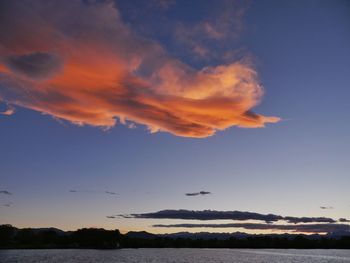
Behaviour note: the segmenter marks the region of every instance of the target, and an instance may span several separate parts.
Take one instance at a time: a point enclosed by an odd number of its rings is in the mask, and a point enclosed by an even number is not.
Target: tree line
[[[326,249],[330,248],[337,249],[350,249],[350,236],[343,236],[338,238],[325,236],[316,239],[303,235],[280,236],[276,235],[272,236],[268,235],[252,235],[242,238],[231,237],[227,239],[218,239],[214,238],[210,239],[174,238],[158,236],[144,238],[140,237],[131,237],[122,234],[117,230],[108,230],[96,228],[85,228],[66,232],[56,229],[35,229],[27,228],[19,229],[10,225],[0,225],[0,248],[4,249],[21,248],[77,248],[104,249],[127,248],[166,248],[170,247],[175,248],[291,248],[310,249],[315,248]]]

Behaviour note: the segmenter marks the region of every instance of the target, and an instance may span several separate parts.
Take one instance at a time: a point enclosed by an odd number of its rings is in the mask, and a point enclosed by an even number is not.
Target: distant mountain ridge
[[[43,232],[50,231],[54,232],[59,235],[64,235],[72,231],[66,231],[56,228],[52,227],[48,227],[46,228],[30,228],[34,233],[38,233]]]

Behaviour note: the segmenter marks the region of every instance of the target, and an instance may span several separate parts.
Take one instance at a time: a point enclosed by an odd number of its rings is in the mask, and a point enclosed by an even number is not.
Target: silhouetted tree
[[[33,245],[38,245],[37,238],[37,237],[33,231],[33,230],[29,228],[19,229],[15,237],[15,241],[20,244],[31,247]]]
[[[12,244],[16,229],[16,228],[11,225],[0,225],[0,246],[2,247],[6,247],[11,245]]]

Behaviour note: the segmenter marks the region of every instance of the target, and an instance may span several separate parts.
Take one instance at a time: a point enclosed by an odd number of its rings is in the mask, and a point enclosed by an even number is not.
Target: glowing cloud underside
[[[6,1],[1,2],[0,15],[0,99],[9,105],[18,105],[60,118],[76,124],[109,127],[128,121],[146,125],[151,132],[164,131],[180,136],[189,137],[206,137],[212,135],[217,131],[233,126],[255,128],[279,121],[278,117],[268,117],[251,112],[251,109],[259,103],[263,95],[263,88],[258,84],[257,74],[250,64],[240,61],[229,64],[195,70],[182,62],[169,56],[159,44],[137,36],[122,22],[118,11],[112,3],[87,3],[78,0],[66,1]]]

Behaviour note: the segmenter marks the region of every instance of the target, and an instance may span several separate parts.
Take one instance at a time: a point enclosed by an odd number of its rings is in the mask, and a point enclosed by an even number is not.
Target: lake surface
[[[288,263],[323,263],[330,262],[334,263],[341,262],[350,262],[350,250],[317,250],[269,249],[175,249],[164,248],[166,249],[132,249],[110,250],[0,250],[0,263],[18,262],[33,263],[43,263],[47,262],[52,263],[60,262],[69,263],[89,263],[96,262],[107,263],[114,262],[131,263],[135,262],[158,263],[179,263],[208,262],[217,263],[221,262],[244,263],[275,263],[279,262]]]

